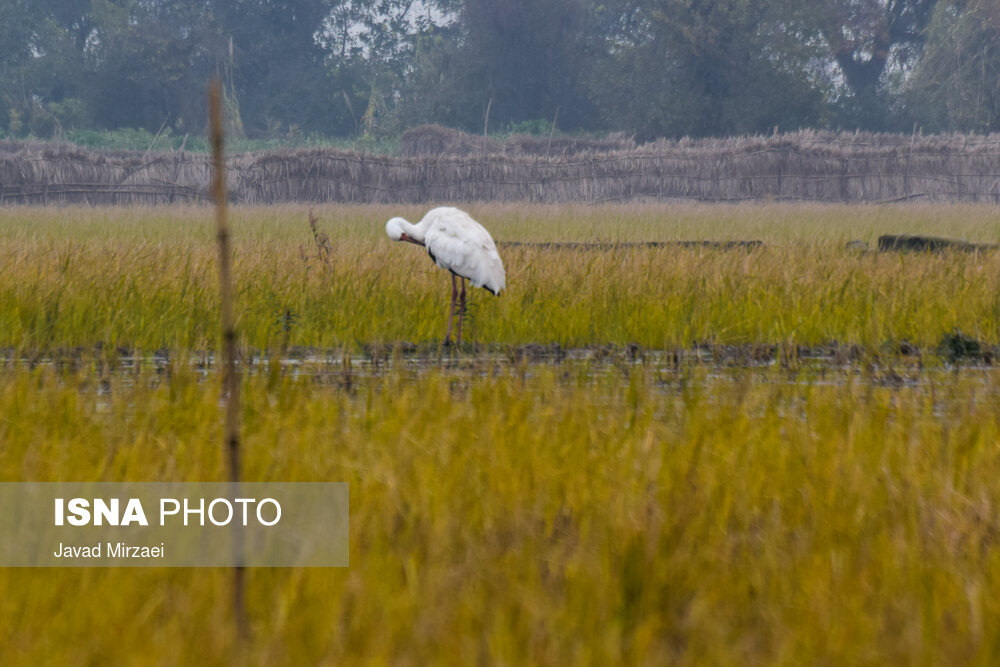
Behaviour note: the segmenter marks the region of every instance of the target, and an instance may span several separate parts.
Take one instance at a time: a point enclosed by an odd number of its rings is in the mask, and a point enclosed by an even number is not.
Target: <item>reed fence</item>
[[[604,147],[593,141],[577,153],[565,147],[542,155],[543,137],[529,142],[515,138],[499,146],[468,141],[458,149],[448,143],[412,142],[407,155],[395,157],[329,149],[284,150],[232,155],[227,160],[229,200],[243,205],[288,202],[414,203],[481,201],[541,203],[687,200],[713,202],[774,201],[847,202],[885,202],[911,200],[1000,203],[1000,135],[975,136],[961,135],[918,136],[800,132],[766,137],[665,141],[636,146],[617,138]],[[19,143],[0,141],[0,204],[160,204],[178,202],[208,202],[210,157],[202,154],[89,151],[66,145]]]

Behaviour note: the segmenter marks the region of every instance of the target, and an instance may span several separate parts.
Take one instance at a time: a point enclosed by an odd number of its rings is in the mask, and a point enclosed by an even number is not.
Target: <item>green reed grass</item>
[[[436,365],[398,358],[374,376],[334,356],[329,363],[248,371],[243,388],[244,479],[251,481],[347,481],[351,484],[350,568],[248,570],[249,664],[994,664],[1000,656],[1000,550],[997,545],[1000,463],[1000,374],[994,369],[899,371],[871,364],[850,370],[736,370],[615,363],[525,364],[459,357]],[[768,246],[757,252],[639,248],[585,253],[522,247],[503,251],[510,289],[499,299],[474,291],[469,338],[480,343],[560,342],[569,345],[637,342],[651,348],[714,342],[850,342],[874,348],[903,339],[929,346],[954,327],[996,344],[998,258],[994,254],[881,255],[846,251],[845,240],[911,231],[995,242],[995,213],[987,207],[635,206],[590,207],[469,206],[500,241],[760,239]],[[0,345],[17,353],[0,355],[0,481],[209,481],[224,479],[218,371],[189,361],[217,348],[218,305],[210,209],[38,209],[0,208]],[[329,264],[316,256],[306,207],[233,209],[238,319],[244,347],[275,350],[290,344],[339,349],[348,356],[365,343],[440,340],[449,282],[419,249],[385,239],[383,221],[396,213],[419,219],[419,208],[323,207],[314,211],[333,243]],[[237,652],[226,569],[0,569],[0,658],[6,664],[231,664]],[[170,361],[117,367],[111,349],[170,350]],[[99,343],[103,353],[52,353]]]
[[[572,346],[635,342],[650,348],[688,346],[695,342],[819,344],[833,340],[872,347],[903,339],[929,347],[955,327],[991,345],[1000,342],[1000,258],[996,253],[864,254],[844,249],[844,241],[857,237],[872,242],[883,232],[919,232],[996,242],[998,219],[990,207],[950,206],[907,207],[638,205],[593,207],[485,206],[469,207],[500,240],[537,241],[760,239],[768,245],[757,251],[635,247],[608,252],[519,247],[502,250],[510,288],[498,299],[476,289],[471,300],[468,340],[488,344],[559,343]],[[0,347],[40,350],[96,345],[143,349],[215,350],[218,303],[214,285],[211,213],[201,208],[102,209],[64,208],[0,210]],[[243,347],[266,349],[290,346],[353,348],[370,343],[399,341],[428,342],[442,339],[449,292],[448,278],[418,248],[391,243],[383,234],[384,220],[398,212],[418,220],[424,209],[373,207],[318,207],[319,227],[333,239],[329,262],[318,258],[305,207],[250,208],[233,210],[237,312]]]
[[[248,571],[248,607],[253,629],[248,664],[877,664],[992,664],[1000,651],[1000,549],[997,544],[1000,463],[997,371],[926,372],[903,385],[849,372],[802,382],[774,370],[712,374],[698,367],[671,371],[632,365],[498,366],[480,374],[400,365],[375,377],[345,376],[341,365],[318,368],[315,373],[265,372],[247,377],[244,385],[245,466],[247,480],[342,480],[351,483],[350,569],[261,569]],[[91,361],[78,368],[8,366],[0,390],[0,480],[214,480],[223,478],[217,375],[183,364],[118,373]],[[227,570],[113,569],[0,570],[0,645],[9,664],[229,664],[237,639],[229,619]]]

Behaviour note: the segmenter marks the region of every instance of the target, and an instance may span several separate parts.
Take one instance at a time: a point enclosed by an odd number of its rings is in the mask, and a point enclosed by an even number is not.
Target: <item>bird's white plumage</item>
[[[438,266],[468,279],[474,286],[483,287],[496,294],[505,288],[505,271],[494,242],[488,231],[465,212],[453,207],[441,207],[430,210],[415,226],[401,218],[393,218],[386,223],[387,234],[394,240],[408,240],[424,245]]]

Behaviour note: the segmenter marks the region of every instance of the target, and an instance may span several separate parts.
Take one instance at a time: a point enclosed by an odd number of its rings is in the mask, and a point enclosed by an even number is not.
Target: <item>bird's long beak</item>
[[[403,233],[400,238],[401,241],[406,241],[420,246],[424,246],[424,243],[414,239],[408,236],[407,234]]]

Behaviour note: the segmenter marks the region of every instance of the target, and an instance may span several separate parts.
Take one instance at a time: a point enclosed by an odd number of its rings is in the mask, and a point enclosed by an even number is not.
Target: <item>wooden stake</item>
[[[221,82],[216,78],[210,83],[208,94],[211,141],[213,156],[212,196],[216,206],[217,240],[219,252],[220,302],[221,314],[223,378],[222,398],[225,403],[225,438],[229,477],[231,483],[238,484],[241,480],[239,413],[239,400],[240,380],[236,363],[236,334],[233,301],[231,244],[227,216],[227,200],[224,149],[224,138]],[[245,578],[243,533],[235,522],[233,540],[235,561],[233,587],[234,614],[240,638],[249,638],[249,626],[245,602]]]

